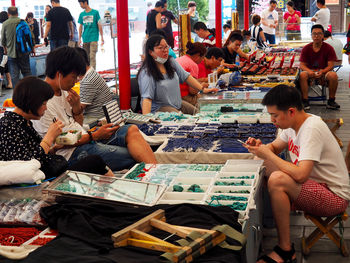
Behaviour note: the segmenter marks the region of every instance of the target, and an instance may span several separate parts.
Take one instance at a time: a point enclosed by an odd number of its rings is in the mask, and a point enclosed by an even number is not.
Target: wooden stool
[[[306,219],[310,219],[317,227],[307,238],[302,237],[302,251],[303,255],[309,255],[310,249],[322,236],[326,234],[336,245],[340,249],[341,253],[344,257],[349,257],[349,252],[345,241],[341,239],[337,233],[332,229],[339,221],[339,217],[343,221],[347,220],[348,216],[346,212],[343,213],[339,215],[327,217],[324,219],[318,216],[314,216],[306,213],[304,215]]]

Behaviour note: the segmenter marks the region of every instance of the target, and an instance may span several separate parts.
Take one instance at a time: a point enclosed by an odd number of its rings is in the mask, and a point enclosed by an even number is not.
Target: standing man
[[[78,0],[80,5],[84,10],[80,15],[78,21],[79,25],[79,38],[78,47],[81,43],[81,36],[83,39],[83,47],[86,51],[89,57],[90,61],[90,65],[96,70],[96,55],[98,48],[99,33],[101,37],[101,45],[105,44],[104,43],[102,26],[100,22],[100,16],[98,11],[93,9],[89,5],[89,0]]]
[[[8,56],[8,62],[9,70],[12,80],[13,86],[14,88],[19,80],[20,72],[24,77],[31,75],[29,52],[27,53],[21,53],[17,52],[16,47],[16,28],[20,21],[20,19],[18,16],[18,11],[17,7],[8,7],[8,14],[9,18],[3,23],[1,33],[1,43],[4,49],[4,54]]]
[[[261,24],[262,23],[261,27],[263,30],[266,40],[267,41],[271,44],[275,44],[276,42],[275,38],[276,28],[278,24],[278,14],[276,10],[277,2],[276,0],[271,0],[270,3],[269,8],[263,11],[261,15],[262,20]]]
[[[162,1],[158,1],[155,5],[155,8],[150,11],[147,16],[146,23],[146,37],[147,37],[154,31],[158,29],[162,29],[167,25],[162,23],[161,19],[162,15],[161,13],[164,11],[164,4]]]
[[[270,254],[265,255],[258,259],[257,263],[270,262],[297,262],[295,250],[290,238],[290,210],[300,210],[313,215],[322,217],[335,216],[345,211],[349,204],[350,196],[349,176],[342,152],[335,138],[323,120],[318,116],[309,114],[304,111],[299,91],[296,88],[284,85],[278,85],[267,93],[262,102],[271,116],[271,121],[283,131],[272,143],[265,145],[258,139],[248,137],[245,146],[251,153],[264,160],[270,173],[267,179],[267,185],[278,235],[278,243]],[[277,155],[288,148],[291,162],[283,160]]]
[[[178,24],[178,21],[174,15],[171,11],[167,10],[167,0],[162,0],[162,1],[164,4],[164,10],[161,14],[161,23],[166,25],[165,26],[163,29],[166,35],[166,40],[169,46],[173,49],[174,47],[174,40],[172,28],[172,21],[174,21],[174,23]]]
[[[322,25],[325,32],[327,30],[330,23],[330,10],[326,7],[325,2],[325,0],[317,0],[316,5],[319,9],[311,19],[312,22],[315,22],[315,25],[318,24]]]
[[[306,110],[310,109],[310,105],[308,99],[309,82],[312,80],[318,84],[322,84],[328,83],[329,93],[329,98],[326,107],[335,110],[341,108],[335,101],[335,97],[338,85],[338,80],[337,73],[333,71],[334,63],[337,59],[336,54],[333,47],[323,41],[324,35],[324,30],[321,24],[316,25],[312,25],[311,32],[313,42],[306,45],[302,50],[300,58],[300,68],[302,71],[299,76],[299,80],[301,89],[304,108]]]
[[[53,7],[47,14],[46,19],[46,29],[44,35],[44,39],[47,43],[47,38],[49,33],[51,32],[50,37],[50,49],[51,51],[61,46],[67,46],[70,39],[72,40],[74,35],[73,26],[73,22],[72,24],[73,19],[68,9],[60,6],[60,0],[50,0]]]

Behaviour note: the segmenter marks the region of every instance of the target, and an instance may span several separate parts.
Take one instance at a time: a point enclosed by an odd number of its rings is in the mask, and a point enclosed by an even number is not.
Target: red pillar
[[[11,6],[15,6],[15,0],[11,0]]]
[[[215,24],[216,46],[218,47],[222,47],[222,0],[215,0],[215,18],[216,22]]]
[[[117,36],[118,58],[119,84],[119,88],[120,108],[124,110],[130,109],[131,94],[130,83],[130,67],[129,46],[129,42],[128,7],[128,0],[116,0],[117,20]]]
[[[249,29],[249,0],[244,0],[244,29],[247,30]]]

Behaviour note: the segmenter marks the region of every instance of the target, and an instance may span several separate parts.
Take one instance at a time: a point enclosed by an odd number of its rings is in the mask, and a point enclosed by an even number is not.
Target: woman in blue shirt
[[[142,102],[142,113],[145,114],[158,111],[167,112],[177,112],[181,111],[187,114],[194,114],[198,110],[188,102],[182,101],[181,97],[179,84],[185,82],[190,86],[200,92],[203,88],[201,84],[187,72],[171,57],[169,57],[169,47],[163,36],[158,35],[154,35],[147,40],[145,50],[145,59],[137,76]]]

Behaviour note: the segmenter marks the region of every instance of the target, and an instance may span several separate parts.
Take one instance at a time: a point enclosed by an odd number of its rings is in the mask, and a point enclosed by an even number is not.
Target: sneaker
[[[308,100],[304,100],[303,102],[304,110],[310,110],[310,104]]]
[[[332,101],[328,101],[326,107],[327,109],[331,109],[335,110],[340,108],[340,105],[333,100]]]

